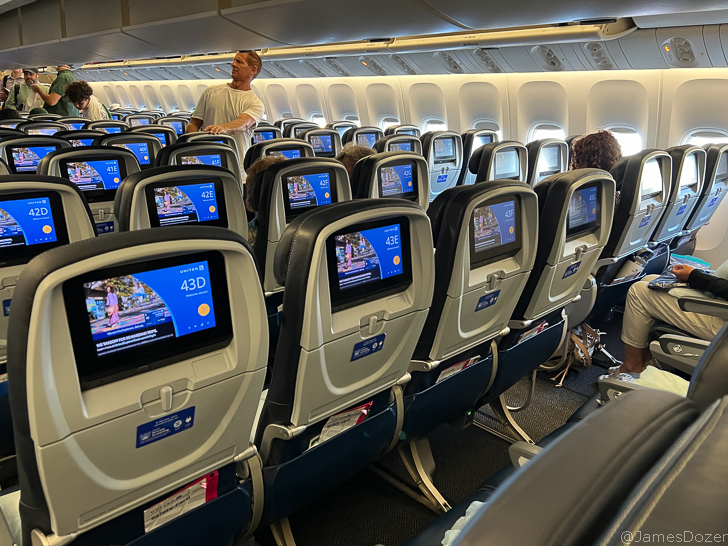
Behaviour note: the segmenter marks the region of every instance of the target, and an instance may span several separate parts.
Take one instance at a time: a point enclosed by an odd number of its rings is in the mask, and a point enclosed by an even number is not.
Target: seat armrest
[[[650,344],[650,351],[659,363],[668,365],[681,371],[692,375],[700,359],[709,346],[710,342],[691,337],[683,336],[672,334],[666,334]]]
[[[607,401],[615,399],[623,394],[631,391],[648,389],[648,387],[644,387],[633,382],[622,381],[614,379],[603,379],[598,382],[599,389],[602,401]]]
[[[700,298],[687,296],[678,297],[678,304],[683,311],[692,312],[713,316],[724,320],[728,320],[728,302],[720,300],[704,298]]]
[[[545,448],[523,441],[517,441],[509,446],[509,454],[511,462],[515,468],[519,468],[523,466],[527,463]]]

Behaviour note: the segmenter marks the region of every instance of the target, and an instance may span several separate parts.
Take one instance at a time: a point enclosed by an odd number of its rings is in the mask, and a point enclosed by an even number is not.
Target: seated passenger
[[[648,283],[657,276],[648,276],[641,281],[634,284],[630,287],[625,306],[621,338],[625,345],[625,359],[623,364],[609,368],[609,374],[601,377],[609,377],[629,381],[637,377],[646,367],[652,356],[649,350],[649,333],[656,320],[661,320],[688,332],[697,337],[708,341],[713,339],[727,321],[716,317],[681,310],[678,304],[678,299],[667,292],[648,288]],[[715,275],[708,274],[689,266],[677,264],[671,269],[680,282],[687,282],[691,288],[708,292],[722,299],[728,300],[728,280]],[[717,269],[728,269],[728,260]]]
[[[365,146],[355,145],[349,143],[338,153],[335,159],[343,164],[348,172],[349,178],[351,180],[354,167],[357,162],[365,157],[376,154],[375,150]]]
[[[609,172],[614,163],[622,157],[620,144],[610,131],[604,130],[598,131],[575,139],[572,143],[572,154],[570,170],[586,168],[597,168]]]
[[[64,92],[71,102],[79,111],[79,116],[94,121],[112,120],[113,119],[107,107],[97,98],[93,94],[93,90],[87,82],[82,80],[77,80],[67,85]]]
[[[37,84],[47,93],[49,89],[48,85],[38,83],[38,68],[27,68],[23,70],[24,81],[10,89],[9,96],[5,104],[4,108],[14,108],[20,111],[29,111],[37,107],[42,107],[44,102],[40,95],[31,89],[32,85]]]
[[[274,164],[286,159],[282,156],[265,156],[258,159],[250,166],[246,172],[246,186],[247,190],[245,202],[246,208],[250,213],[255,213],[256,216],[248,222],[248,242],[254,247],[258,228],[257,212],[259,203],[252,199],[252,194],[258,194],[258,190],[257,185],[261,182],[259,177],[256,181],[255,176],[264,171]]]
[[[12,108],[4,108],[0,110],[0,120],[11,119],[22,119],[22,117],[16,109]]]

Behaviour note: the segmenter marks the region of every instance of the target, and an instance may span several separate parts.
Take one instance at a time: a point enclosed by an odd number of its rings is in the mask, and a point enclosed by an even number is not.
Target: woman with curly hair
[[[622,157],[622,151],[619,143],[610,131],[604,130],[599,131],[581,137],[572,141],[572,149],[571,170],[585,168],[598,168],[609,172],[615,162]]]

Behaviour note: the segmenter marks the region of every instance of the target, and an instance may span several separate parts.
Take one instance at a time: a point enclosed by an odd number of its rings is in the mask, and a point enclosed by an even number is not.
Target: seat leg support
[[[437,489],[432,480],[432,473],[436,469],[429,442],[426,438],[416,438],[411,441],[399,446],[396,453],[392,453],[389,459],[369,467],[374,473],[399,490],[437,514],[442,514],[450,510],[450,506],[448,502]],[[402,470],[402,465],[406,471],[406,475]]]
[[[295,546],[296,544],[288,518],[286,517],[271,524],[270,528],[277,546]]]
[[[499,431],[477,421],[474,422],[474,425],[494,435],[511,443],[515,441],[523,441],[534,444],[533,440],[527,434],[516,422],[508,406],[502,393],[498,398],[489,404],[492,410],[501,423],[506,427],[510,435],[506,435]]]

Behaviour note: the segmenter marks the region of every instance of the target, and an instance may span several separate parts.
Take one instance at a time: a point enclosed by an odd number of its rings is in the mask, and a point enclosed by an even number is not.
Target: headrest
[[[696,368],[692,375],[687,397],[693,400],[701,411],[705,409],[717,400],[728,394],[728,322],[714,338],[709,346],[700,359]]]
[[[119,225],[119,231],[129,231],[131,222],[132,200],[136,186],[148,179],[159,175],[171,173],[179,173],[174,181],[182,181],[200,177],[199,171],[207,173],[213,172],[218,173],[220,177],[230,177],[232,173],[228,170],[218,166],[200,165],[164,165],[130,174],[123,180],[115,194],[113,210]]]
[[[506,141],[493,142],[475,150],[469,159],[468,166],[469,171],[477,176],[482,168],[486,172],[482,175],[485,179],[488,175],[488,170],[493,159],[493,156],[497,149],[510,145],[519,146],[519,147],[523,146],[520,142],[512,140],[504,140]]]
[[[420,206],[412,202],[398,199],[360,199],[313,210],[296,218],[288,225],[277,247],[274,259],[273,271],[276,281],[284,287],[289,268],[292,263],[310,263],[313,255],[318,234],[329,225],[361,212],[371,210],[379,212],[384,211],[389,208],[410,208],[414,211],[423,212]]]
[[[243,167],[246,172],[252,164],[259,158],[264,156],[269,148],[279,147],[294,148],[298,147],[303,149],[302,157],[313,157],[314,153],[310,143],[300,139],[286,138],[267,140],[249,147],[244,157]]]
[[[671,393],[647,389],[630,393],[594,412],[514,474],[511,479],[504,483],[462,530],[454,543],[460,546],[472,546],[484,544],[514,544],[574,546],[578,544],[597,544],[599,535],[608,526],[627,495],[697,417],[698,413],[691,402]],[[581,509],[586,498],[590,499],[588,511]]]
[[[621,184],[615,176],[616,187],[620,190],[620,202],[618,208],[620,211],[623,207],[630,209],[633,200],[640,190],[640,186],[638,177],[643,164],[648,160],[650,155],[656,152],[666,153],[661,150],[653,149],[646,149],[625,158],[620,159],[610,170],[618,176],[623,168],[623,174],[621,178]]]
[[[234,169],[237,162],[235,159],[235,152],[226,144],[201,141],[187,141],[189,142],[177,143],[170,146],[163,147],[156,157],[155,162],[155,166],[170,165],[174,155],[194,155],[198,153],[202,155],[207,155],[218,154],[225,159],[225,166],[229,169]],[[190,154],[182,154],[183,151]]]
[[[377,153],[389,152],[388,147],[393,141],[405,143],[410,142],[411,149],[410,152],[419,153],[415,148],[419,144],[419,148],[421,148],[421,143],[419,139],[413,136],[400,134],[390,134],[378,140],[375,144],[373,148]],[[400,150],[404,152],[408,150]],[[397,151],[396,149],[391,151]]]
[[[370,198],[371,184],[377,182],[377,175],[375,166],[384,160],[400,158],[402,157],[403,152],[383,152],[364,157],[355,164],[350,181],[352,189],[352,195],[354,199]],[[417,159],[413,157],[413,162]]]
[[[486,194],[492,191],[506,188],[515,193],[525,192],[529,193],[533,190],[525,183],[518,181],[490,181],[474,185],[453,187],[439,194],[427,209],[427,214],[430,219],[433,233],[433,241],[435,248],[442,242],[446,251],[452,247],[453,257],[466,209],[468,204],[479,199]]]

